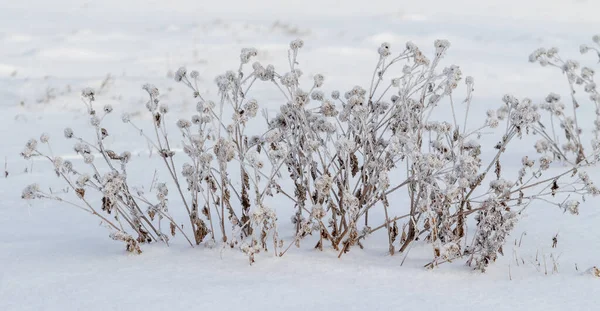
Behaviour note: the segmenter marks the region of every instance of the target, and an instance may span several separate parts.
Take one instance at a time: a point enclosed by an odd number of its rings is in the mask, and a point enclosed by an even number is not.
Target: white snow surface
[[[383,40],[399,51],[409,39],[431,54],[433,40],[444,37],[453,43],[444,64],[459,64],[464,74],[476,77],[474,109],[483,119],[485,110],[497,107],[504,92],[540,100],[550,91],[566,93],[566,83],[560,73],[528,63],[527,57],[536,47],[558,46],[564,56],[579,58],[578,44],[587,43],[600,28],[600,2],[592,0],[482,0],[358,1],[310,0],[296,1],[114,0],[94,1],[0,0],[0,160],[6,159],[8,178],[0,177],[0,310],[473,310],[600,310],[600,280],[583,272],[600,263],[600,200],[590,198],[580,206],[580,215],[573,216],[541,203],[532,205],[521,218],[499,260],[484,274],[474,271],[461,260],[428,271],[422,267],[432,257],[429,245],[416,243],[403,264],[403,255],[388,256],[386,234],[370,236],[363,250],[355,248],[339,260],[334,250],[316,251],[310,239],[281,258],[262,252],[251,267],[243,253],[219,246],[190,248],[179,235],[170,245],[143,245],[143,255],[126,255],[122,244],[112,241],[96,219],[71,207],[48,201],[25,202],[20,198],[23,187],[35,181],[45,188],[61,189],[62,182],[53,176],[52,168],[40,161],[25,161],[18,155],[26,141],[47,131],[52,138],[55,154],[72,157],[71,143],[61,137],[65,126],[84,132],[88,120],[78,94],[84,86],[98,89],[109,74],[110,82],[97,96],[100,104],[110,103],[115,107],[110,142],[116,148],[127,148],[134,154],[129,180],[148,186],[154,174],[154,158],[149,158],[146,144],[118,118],[121,112],[143,112],[145,95],[140,86],[147,81],[158,85],[174,113],[172,120],[192,114],[196,104],[189,91],[167,76],[181,65],[200,71],[206,96],[214,96],[213,77],[237,66],[241,47],[257,47],[261,62],[284,66],[288,42],[300,36],[306,43],[300,54],[300,66],[308,76],[319,72],[326,76],[325,91],[367,84],[377,59],[376,49]],[[294,230],[287,222],[292,206],[276,205],[282,238],[289,241]],[[267,109],[276,109],[282,100],[274,90],[259,88],[255,96]],[[534,151],[529,143],[505,156],[517,167],[524,150]],[[184,219],[174,200],[170,210],[180,219]],[[558,232],[558,246],[552,249],[552,239]],[[590,172],[598,183],[600,172]],[[138,115],[139,124],[149,121]]]

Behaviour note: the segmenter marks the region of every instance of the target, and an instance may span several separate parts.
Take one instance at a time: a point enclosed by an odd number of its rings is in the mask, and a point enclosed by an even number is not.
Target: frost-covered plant
[[[323,91],[325,76],[314,74],[307,83],[299,64],[299,53],[305,43],[295,39],[288,50],[288,67],[281,71],[258,62],[248,65],[258,51],[251,48],[241,50],[239,68],[216,77],[218,96],[213,100],[205,99],[198,87],[199,72],[179,68],[174,79],[188,87],[197,101],[197,113],[176,123],[182,138],[186,162],[180,165],[167,130],[168,106],[161,104],[159,90],[151,85],[143,86],[149,97],[145,107],[152,116],[153,134],[146,134],[125,114],[122,119],[141,133],[162,159],[189,217],[195,245],[208,240],[240,248],[253,263],[256,254],[271,247],[276,255],[282,256],[294,245],[299,246],[306,237],[314,234],[319,237],[315,248],[322,250],[329,246],[342,256],[356,246],[363,247],[371,233],[383,229],[387,231],[389,253],[406,252],[415,240],[431,243],[433,256],[430,266],[464,257],[482,271],[496,259],[521,210],[537,200],[551,203],[573,214],[578,214],[579,202],[569,198],[569,194],[598,194],[598,190],[581,168],[597,161],[597,156],[585,154],[580,144],[577,122],[561,118],[577,159],[572,161],[558,145],[557,136],[548,134],[539,106],[528,100],[505,95],[500,108],[488,110],[483,122],[472,122],[470,113],[475,82],[472,77],[464,78],[459,66],[441,66],[442,60],[451,43],[436,39],[431,59],[410,41],[398,52],[393,52],[389,43],[383,43],[378,49],[378,59],[368,87],[355,86],[345,92],[333,91],[328,95]],[[75,136],[69,128],[64,136],[77,139],[76,149],[95,172],[74,189],[89,187],[104,194],[119,212],[111,216],[117,221],[126,218],[131,230],[126,231],[122,224],[112,226],[112,236],[130,244],[129,232],[138,232],[137,242],[167,241],[167,235],[162,233],[160,220],[167,217],[172,235],[178,230],[187,238],[185,231],[168,215],[167,184],[159,182],[155,188],[158,204],[146,199],[141,192],[130,194],[125,168],[128,157],[107,151],[102,142],[106,130],[101,127],[104,116],[98,117],[92,108],[94,91],[83,90],[97,138],[93,145]],[[546,155],[534,158],[523,154],[519,171],[506,173],[500,162],[512,142],[527,135],[540,135],[543,139],[534,146],[543,152],[552,150],[554,157]],[[263,128],[247,125],[256,121],[260,102],[248,96],[255,83],[271,84],[285,102],[274,116],[261,112],[266,121]],[[293,210],[294,238],[286,244],[279,237],[279,220],[267,197],[288,201]],[[479,141],[487,130],[501,128],[502,138],[489,149]],[[108,172],[103,175],[96,171],[92,148],[108,163]],[[42,193],[35,184],[24,191],[23,198],[58,198]],[[37,141],[30,141],[22,153],[26,158],[43,154],[37,149]],[[558,172],[549,167],[556,157],[568,164]],[[454,91],[464,82],[466,96],[458,102]],[[113,218],[92,211],[110,225]],[[477,224],[468,239],[470,218]],[[451,112],[448,117],[439,116],[439,110]],[[112,166],[115,161],[121,163],[119,168]],[[62,176],[71,184],[70,176]]]
[[[133,191],[127,180],[127,165],[131,157],[131,153],[127,151],[118,153],[105,147],[104,139],[109,136],[108,130],[102,126],[102,122],[113,110],[110,105],[104,106],[101,112],[94,108],[95,94],[92,89],[85,89],[82,93],[82,98],[87,108],[90,124],[96,136],[90,141],[76,135],[70,127],[64,130],[65,138],[75,141],[73,149],[83,160],[82,168],[77,167],[71,162],[53,154],[48,134],[42,134],[39,140],[33,139],[29,140],[21,154],[26,159],[36,156],[45,158],[53,164],[55,173],[65,181],[70,191],[79,199],[79,203],[70,201],[55,193],[45,193],[36,183],[25,188],[22,195],[23,199],[32,199],[43,198],[61,201],[84,210],[101,219],[102,223],[111,231],[110,237],[126,243],[128,252],[141,253],[139,243],[158,241],[168,242],[168,236],[161,231],[160,222],[153,224],[153,213],[143,211],[136,197],[141,196],[139,192]],[[159,213],[161,218],[166,217],[176,227],[166,208],[155,208],[154,213]],[[101,208],[94,208],[95,196],[100,198]],[[40,144],[46,145],[45,152]]]
[[[578,163],[590,157],[597,161],[600,156],[600,98],[594,78],[596,72],[593,68],[582,66],[575,60],[564,60],[560,57],[558,48],[554,47],[548,49],[540,48],[534,51],[529,57],[530,62],[537,63],[544,67],[552,67],[560,69],[567,79],[569,90],[567,102],[570,102],[568,108],[559,94],[553,93],[548,94],[544,103],[540,105],[541,109],[548,112],[551,122],[540,128],[539,132],[542,137],[536,144],[536,148],[539,153],[547,153],[558,159],[571,163]],[[593,103],[595,119],[592,125],[592,136],[586,141],[584,135],[585,128],[582,124],[581,102],[586,98]],[[580,45],[580,54],[595,52],[600,60],[600,35],[596,35],[592,38],[595,45]],[[577,91],[582,89],[586,95],[584,98],[577,96]],[[584,114],[589,113],[584,110]]]
[[[321,90],[324,78],[318,74],[307,92],[300,87],[300,72],[297,67],[297,50],[303,45],[291,43],[289,72],[280,75],[281,91],[288,101],[269,122],[270,130],[277,139],[269,142],[273,150],[285,149],[288,156],[285,160],[294,188],[296,243],[312,231],[317,231],[321,238],[316,247],[322,248],[325,239],[342,255],[355,245],[359,245],[372,231],[387,228],[390,254],[394,254],[398,242],[400,252],[404,252],[412,242],[422,238],[432,243],[435,257],[430,266],[465,255],[477,258],[478,267],[482,269],[495,258],[515,221],[518,207],[528,205],[532,200],[555,196],[559,185],[572,187],[569,192],[587,192],[593,189],[580,178],[563,182],[583,164],[575,163],[560,174],[542,178],[551,160],[544,156],[537,161],[524,157],[516,179],[509,182],[501,168],[501,157],[513,139],[538,132],[542,120],[537,106],[528,99],[519,100],[510,95],[503,97],[504,106],[487,112],[487,120],[471,129],[468,124],[474,80],[471,76],[465,79],[467,94],[461,108],[455,105],[454,92],[462,78],[462,71],[455,65],[437,69],[450,44],[444,40],[436,40],[434,57],[430,60],[410,41],[400,53],[392,54],[389,43],[382,44],[378,50],[379,58],[368,89],[357,86],[340,95],[336,90],[328,97]],[[484,163],[482,147],[477,140],[485,129],[499,127],[502,121],[504,129],[502,138],[494,147],[493,156]],[[410,208],[390,204],[389,198],[401,189],[406,189]],[[470,247],[466,243],[467,218],[475,214],[478,227]],[[373,229],[367,217],[371,209],[383,209],[385,222]],[[434,112],[444,103],[453,116],[445,120],[434,120]],[[394,66],[402,65],[399,75],[390,79],[384,79]],[[545,187],[552,188],[550,192],[529,193]],[[494,168],[495,178],[486,178]],[[398,173],[406,173],[406,178],[398,179]],[[459,109],[465,111],[462,120],[458,114]],[[398,226],[398,220],[407,218],[403,225]],[[565,202],[554,202],[558,206],[564,207]],[[585,159],[588,165],[596,160]]]

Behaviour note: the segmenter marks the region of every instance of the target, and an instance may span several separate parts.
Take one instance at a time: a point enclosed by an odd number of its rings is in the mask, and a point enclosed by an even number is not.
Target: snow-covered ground
[[[239,251],[217,248],[189,248],[180,237],[168,248],[163,245],[145,246],[142,256],[125,255],[122,244],[109,239],[104,228],[88,215],[54,202],[36,201],[31,205],[20,199],[22,188],[33,181],[58,190],[61,184],[46,164],[22,160],[18,155],[26,140],[47,131],[54,139],[55,154],[72,155],[71,146],[62,139],[63,127],[84,128],[87,121],[79,95],[82,88],[90,86],[100,91],[98,101],[115,105],[116,112],[142,112],[145,95],[140,86],[149,81],[160,87],[175,115],[188,116],[196,105],[188,91],[168,76],[180,66],[200,70],[207,96],[214,95],[213,76],[236,67],[241,47],[257,47],[261,62],[283,66],[288,42],[299,37],[306,42],[299,61],[306,74],[324,73],[328,90],[368,84],[376,59],[376,49],[383,40],[399,51],[409,39],[431,53],[433,39],[446,38],[453,44],[444,62],[459,64],[464,74],[476,77],[475,110],[479,113],[499,105],[503,93],[540,99],[550,91],[564,92],[566,84],[560,73],[527,63],[528,54],[537,47],[558,46],[566,57],[578,57],[578,46],[600,30],[600,3],[593,0],[565,0],[347,1],[319,0],[289,1],[119,0],[92,1],[0,0],[0,162],[5,159],[9,176],[0,180],[0,310],[162,310],[166,309],[333,310],[481,310],[599,310],[599,279],[584,274],[584,270],[600,263],[600,212],[597,199],[582,204],[580,216],[565,215],[555,207],[538,204],[531,206],[516,227],[510,241],[521,240],[520,246],[509,241],[502,257],[483,274],[471,270],[460,261],[428,271],[422,267],[431,256],[427,245],[416,245],[402,265],[403,256],[388,256],[385,235],[375,235],[364,250],[354,249],[340,260],[333,251],[316,252],[310,242],[280,258],[262,253],[252,267]],[[141,185],[150,184],[153,176],[145,145],[116,115],[110,144],[129,148],[135,155],[130,177]],[[261,90],[261,102],[274,110],[281,103],[277,93]],[[282,238],[291,240],[291,225],[281,228]],[[280,215],[291,215],[288,206],[275,206]],[[552,249],[552,238],[558,233],[558,246]]]

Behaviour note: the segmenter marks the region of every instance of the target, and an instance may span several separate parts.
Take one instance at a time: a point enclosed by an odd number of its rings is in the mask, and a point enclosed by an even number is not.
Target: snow
[[[600,263],[598,199],[589,199],[579,207],[581,215],[573,216],[551,206],[536,203],[523,215],[504,250],[505,255],[484,274],[472,271],[462,260],[429,271],[422,267],[432,257],[429,245],[416,244],[405,261],[402,255],[388,256],[385,234],[374,234],[363,251],[357,248],[339,259],[333,250],[315,251],[313,240],[304,241],[300,249],[292,248],[282,259],[262,252],[251,267],[243,253],[218,246],[190,248],[179,235],[168,248],[163,245],[144,246],[142,256],[126,255],[121,244],[109,239],[106,230],[87,214],[55,202],[35,201],[31,205],[20,199],[22,188],[34,181],[58,191],[62,184],[52,176],[52,167],[39,161],[27,162],[18,156],[26,140],[48,131],[56,154],[76,158],[62,135],[65,126],[84,133],[88,121],[78,94],[85,87],[95,87],[100,104],[110,103],[115,107],[109,144],[130,150],[134,156],[131,175],[135,183],[148,187],[152,179],[154,158],[149,158],[148,149],[135,132],[121,123],[119,113],[130,111],[141,124],[148,120],[134,113],[144,111],[142,83],[155,83],[167,97],[175,120],[195,110],[195,102],[187,90],[167,76],[183,65],[200,71],[207,96],[214,95],[213,77],[236,66],[241,47],[257,47],[260,61],[283,67],[288,42],[300,36],[305,42],[299,61],[307,77],[320,72],[326,76],[325,90],[346,89],[356,84],[366,85],[375,65],[378,45],[385,40],[397,51],[410,39],[431,54],[434,39],[447,38],[452,44],[444,63],[458,63],[465,75],[475,76],[474,114],[485,118],[485,110],[497,107],[504,92],[540,99],[552,91],[565,93],[566,85],[560,73],[527,63],[528,54],[539,46],[558,46],[565,56],[578,57],[579,44],[588,42],[600,24],[597,19],[600,3],[590,0],[498,0],[344,1],[323,0],[287,1],[111,0],[99,1],[41,0],[19,1],[0,0],[0,132],[2,136],[0,163],[5,157],[9,176],[0,180],[0,310],[124,310],[205,309],[294,310],[317,309],[340,310],[464,310],[598,310],[597,279],[583,272]],[[281,99],[269,88],[259,88],[256,98],[270,109],[277,109]],[[288,206],[274,206],[283,221],[293,213]],[[286,223],[281,229],[282,239],[291,241],[292,227]],[[518,168],[522,150],[505,155]],[[552,239],[558,232],[558,246],[552,249]],[[553,272],[553,262],[558,263],[558,272]],[[600,174],[591,172],[598,183]]]

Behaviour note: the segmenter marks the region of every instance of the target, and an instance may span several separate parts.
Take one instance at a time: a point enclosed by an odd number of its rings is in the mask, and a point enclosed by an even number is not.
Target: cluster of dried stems
[[[218,242],[241,249],[253,263],[255,254],[270,249],[279,257],[310,234],[318,236],[317,249],[332,248],[342,256],[356,246],[362,247],[369,235],[378,230],[387,231],[390,254],[406,253],[415,241],[427,241],[432,247],[432,259],[427,267],[462,258],[482,271],[496,259],[517,219],[517,214],[534,201],[544,201],[577,215],[579,202],[568,198],[572,195],[598,194],[598,190],[581,168],[595,164],[599,154],[600,118],[595,122],[591,144],[586,144],[577,117],[579,105],[575,95],[576,86],[583,85],[597,109],[600,99],[593,81],[593,70],[579,67],[575,61],[562,61],[555,49],[535,51],[530,60],[559,68],[568,76],[573,112],[567,112],[558,95],[550,94],[542,105],[507,95],[498,109],[488,111],[484,122],[472,126],[469,117],[474,81],[472,77],[465,77],[467,96],[459,101],[453,93],[462,80],[461,70],[454,65],[440,69],[440,63],[450,45],[447,40],[436,40],[434,57],[429,58],[410,41],[400,53],[393,53],[386,42],[377,49],[379,55],[368,89],[357,86],[342,94],[336,90],[327,95],[322,91],[324,76],[316,74],[306,89],[301,88],[302,73],[297,59],[304,42],[295,39],[288,50],[288,67],[284,73],[256,62],[247,66],[257,53],[256,49],[242,49],[238,71],[229,71],[215,79],[220,94],[216,101],[206,100],[198,89],[199,73],[181,68],[175,74],[175,80],[189,87],[197,101],[197,115],[176,121],[185,154],[177,157],[167,130],[169,108],[160,102],[159,90],[153,85],[143,85],[149,96],[146,107],[152,117],[153,131],[146,133],[126,114],[121,119],[141,133],[161,159],[171,179],[169,183],[153,183],[154,199],[147,196],[128,182],[127,167],[132,155],[128,152],[117,153],[106,146],[104,140],[109,134],[102,121],[113,109],[109,106],[96,110],[94,90],[86,89],[82,94],[96,136],[90,142],[67,128],[64,136],[76,141],[74,150],[83,157],[86,168],[80,169],[52,153],[47,135],[42,135],[40,142],[48,145],[48,151],[41,151],[36,140],[29,140],[22,154],[25,158],[39,156],[47,158],[80,201],[71,202],[59,195],[42,191],[37,184],[29,185],[22,194],[25,199],[42,198],[58,200],[82,209],[101,219],[111,232],[111,238],[127,243],[127,251],[141,253],[140,243],[169,242],[170,237],[180,233],[191,246]],[[266,125],[263,131],[247,124],[259,114],[259,101],[248,97],[253,85],[260,82],[271,84],[285,102],[274,117],[262,110]],[[540,156],[523,155],[519,171],[505,173],[500,162],[513,141],[527,135],[537,135],[539,139],[534,146]],[[292,218],[295,230],[292,240],[285,243],[279,236],[277,216],[268,199],[274,198],[288,201],[295,214]],[[189,219],[189,227],[178,224],[168,211],[168,186],[174,190]],[[485,150],[478,140],[488,128],[500,128],[503,136],[491,150]],[[440,106],[452,114],[448,119],[437,120],[435,111]],[[561,161],[561,168],[551,167],[552,161]],[[541,110],[549,112],[549,121],[542,116]],[[98,198],[88,195],[91,191],[100,194]],[[476,228],[467,230],[469,222]]]

